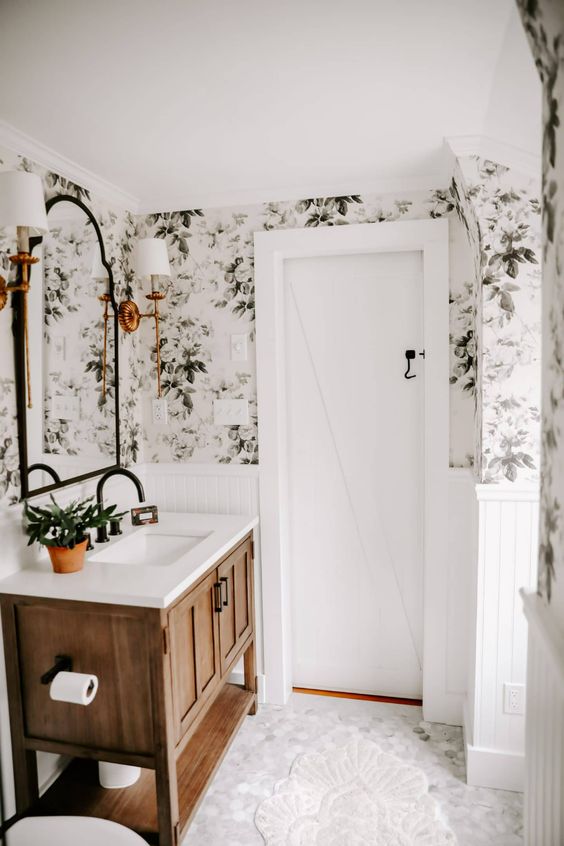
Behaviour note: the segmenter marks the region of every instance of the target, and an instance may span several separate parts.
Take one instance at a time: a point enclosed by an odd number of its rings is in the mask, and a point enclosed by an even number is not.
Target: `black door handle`
[[[412,349],[407,349],[409,350],[405,350],[405,356],[407,360],[407,368],[404,374],[404,379],[410,379],[415,378],[417,374],[410,374],[411,362],[413,360],[416,358],[416,351]],[[425,350],[424,350],[418,354],[425,359]]]
[[[409,349],[405,351],[405,355],[407,362],[407,368],[404,374],[404,379],[410,379],[415,378],[416,374],[410,374],[411,361],[415,359],[416,353],[414,349]]]

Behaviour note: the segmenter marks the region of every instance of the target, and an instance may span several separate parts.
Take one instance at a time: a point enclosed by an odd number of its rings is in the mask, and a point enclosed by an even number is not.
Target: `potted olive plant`
[[[53,569],[56,573],[67,573],[79,571],[83,568],[87,542],[87,530],[107,525],[110,520],[120,518],[125,512],[115,514],[116,504],[105,508],[99,503],[93,503],[93,496],[82,500],[76,500],[65,506],[59,506],[51,494],[52,505],[32,506],[26,502],[24,511],[26,520],[25,529],[29,538],[28,545],[36,542],[47,547],[50,556]]]

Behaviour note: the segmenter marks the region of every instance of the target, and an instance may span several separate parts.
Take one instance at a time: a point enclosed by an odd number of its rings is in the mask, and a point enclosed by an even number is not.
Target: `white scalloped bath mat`
[[[382,751],[372,741],[360,740],[324,754],[307,754],[294,761],[289,778],[277,784],[273,795],[261,803],[256,814],[256,825],[268,846],[456,846],[456,836],[439,820],[437,804],[429,795],[426,776],[420,769]]]

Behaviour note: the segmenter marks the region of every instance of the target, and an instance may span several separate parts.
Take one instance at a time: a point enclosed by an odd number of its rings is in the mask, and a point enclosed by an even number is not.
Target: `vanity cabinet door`
[[[253,631],[253,559],[251,538],[247,538],[222,562],[217,571],[219,584],[221,585],[221,610],[219,614],[221,670],[223,676],[236,654]]]
[[[177,743],[213,692],[220,679],[219,631],[216,608],[217,595],[216,582],[216,570],[170,611],[168,616],[171,660],[174,718]]]
[[[151,653],[150,630],[147,626],[144,609],[97,606],[93,604],[34,599],[30,597],[15,601],[13,611],[22,693],[23,717],[27,737],[76,745],[98,750],[108,750],[150,755],[154,746],[154,735],[151,716],[152,693],[148,669]],[[95,698],[87,707],[50,699],[50,685],[40,683],[41,676],[54,665],[56,655],[71,656],[73,671],[95,674],[100,684]]]

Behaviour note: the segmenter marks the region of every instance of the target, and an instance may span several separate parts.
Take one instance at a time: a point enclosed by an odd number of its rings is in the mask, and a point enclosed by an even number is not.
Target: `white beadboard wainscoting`
[[[525,685],[527,666],[527,627],[519,591],[522,587],[530,589],[536,585],[538,546],[538,525],[539,491],[536,485],[476,485],[478,504],[478,551],[471,589],[471,629],[468,688],[464,718],[467,773],[467,782],[472,785],[522,791],[524,784],[525,714],[507,713],[504,704],[504,685]]]
[[[257,515],[259,511],[258,494],[259,469],[257,465],[156,463],[145,463],[136,466],[135,471],[141,478],[145,486],[147,500],[153,500],[162,511],[181,511],[195,513],[239,514]]]
[[[525,846],[553,846],[564,843],[564,735],[564,634],[542,598],[536,594],[522,591],[524,610],[529,625],[528,644],[526,734],[525,813]]]

